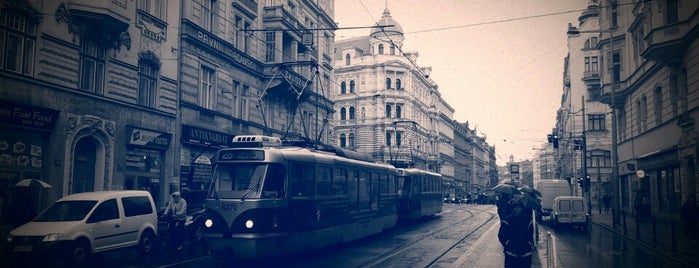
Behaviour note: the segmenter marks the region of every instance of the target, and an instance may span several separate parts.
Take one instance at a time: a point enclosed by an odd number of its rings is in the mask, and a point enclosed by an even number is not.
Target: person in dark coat
[[[505,193],[499,193],[501,194],[497,195],[497,200],[495,201],[496,207],[497,205],[497,210],[499,217],[501,220],[505,218],[511,214],[511,207],[509,204],[512,198],[512,195]]]
[[[604,206],[604,213],[608,213],[610,212],[609,210],[610,206],[611,198],[608,194],[606,194],[602,197],[602,201]]]
[[[697,206],[695,197],[693,196],[689,196],[686,203],[682,205],[680,215],[682,220],[684,224],[685,231],[685,235],[688,240],[696,242],[698,237],[697,231],[699,218],[699,206]]]
[[[530,267],[532,262],[532,258],[534,246],[533,235],[534,228],[531,216],[524,214],[525,210],[523,204],[515,199],[510,202],[512,210],[512,214],[501,221],[498,236],[499,240],[503,247],[505,258],[504,268],[523,267]]]
[[[22,189],[17,191],[13,199],[9,208],[9,214],[11,219],[11,223],[14,229],[15,228],[28,222],[34,219],[38,215],[34,206],[34,200],[31,195],[31,191],[29,190]]]

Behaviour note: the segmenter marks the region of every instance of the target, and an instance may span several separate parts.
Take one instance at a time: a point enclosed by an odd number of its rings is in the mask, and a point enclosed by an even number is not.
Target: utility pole
[[[585,95],[581,96],[582,114],[582,143],[581,147],[582,154],[581,152],[582,164],[582,176],[584,188],[582,189],[588,203],[587,210],[588,215],[591,215],[591,193],[589,185],[589,181],[588,177],[586,155],[587,150],[586,149],[586,126],[585,99]]]

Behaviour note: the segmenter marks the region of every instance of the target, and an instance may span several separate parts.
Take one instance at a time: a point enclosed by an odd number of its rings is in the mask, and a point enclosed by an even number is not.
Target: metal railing
[[[557,257],[556,240],[555,236],[549,231],[546,236],[546,248],[547,252],[546,265],[547,268],[554,268],[558,267]]]

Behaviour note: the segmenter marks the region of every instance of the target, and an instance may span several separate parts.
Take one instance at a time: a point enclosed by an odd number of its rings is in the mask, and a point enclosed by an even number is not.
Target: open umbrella
[[[495,186],[491,189],[497,193],[501,193],[513,195],[516,194],[520,194],[519,190],[513,185],[509,184],[499,184]]]
[[[540,191],[537,190],[529,187],[521,187],[517,189],[520,191],[520,192],[528,194],[535,198],[540,197],[542,196]]]
[[[515,194],[512,199],[517,201],[518,202],[519,202],[526,208],[534,210],[538,210],[541,206],[540,202],[538,200],[531,196],[527,194]]]
[[[53,187],[49,184],[41,180],[35,179],[24,179],[19,181],[19,182],[14,185],[17,187],[30,187],[28,188],[34,187],[38,187],[44,189],[48,188],[52,188]]]

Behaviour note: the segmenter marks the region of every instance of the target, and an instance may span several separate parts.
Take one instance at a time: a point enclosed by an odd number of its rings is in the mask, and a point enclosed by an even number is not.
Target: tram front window
[[[271,198],[278,198],[283,197],[284,191],[284,181],[283,170],[278,165],[272,164],[242,163],[236,163],[232,164],[219,164],[216,169],[214,176],[214,185],[211,194],[220,198],[243,198],[248,199]]]

